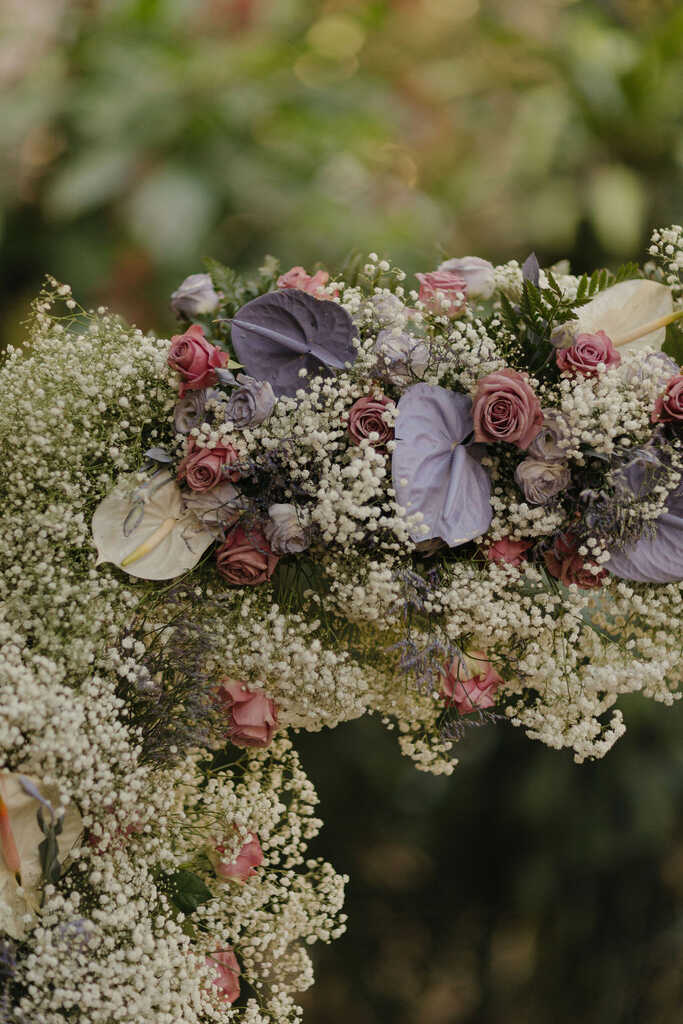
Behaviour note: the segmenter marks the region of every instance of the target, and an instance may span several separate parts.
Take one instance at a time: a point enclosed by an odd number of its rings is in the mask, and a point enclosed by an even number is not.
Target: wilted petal
[[[407,517],[421,511],[423,519],[411,529],[411,538],[417,542],[440,537],[451,547],[463,544],[486,531],[491,521],[490,482],[487,473],[461,442],[472,433],[473,424],[470,398],[441,387],[419,383],[408,389],[398,403],[398,416],[395,428],[396,445],[392,459],[393,481],[398,503],[406,509]],[[419,528],[425,524],[428,528],[426,533]]]
[[[171,579],[193,568],[205,550],[215,539],[214,533],[204,528],[195,515],[183,507],[182,493],[173,476],[167,469],[154,473],[143,485],[135,486],[136,476],[124,478],[98,506],[93,517],[92,532],[98,552],[98,563],[111,562],[135,577],[154,580]],[[147,544],[150,549],[126,565],[121,564],[138,550]]]
[[[662,327],[630,343],[619,345],[619,340],[641,327],[673,312],[673,302],[671,290],[663,284],[643,279],[635,279],[618,283],[604,290],[588,303],[577,309],[576,314],[579,326],[578,333],[594,333],[601,330],[618,346],[621,353],[649,346],[660,350],[666,335],[666,328]]]

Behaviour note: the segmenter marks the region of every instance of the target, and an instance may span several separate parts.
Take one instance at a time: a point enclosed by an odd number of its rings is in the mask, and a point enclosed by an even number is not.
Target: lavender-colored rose
[[[277,554],[285,554],[300,553],[310,546],[311,536],[310,528],[301,523],[299,512],[295,506],[290,504],[274,504],[269,507],[269,518],[264,527],[264,533],[273,552]]]
[[[532,458],[548,463],[564,461],[566,455],[566,446],[561,443],[570,436],[565,419],[557,409],[542,409],[543,423],[539,432],[529,446],[528,453]]]
[[[243,374],[238,374],[236,379],[241,386],[234,390],[226,406],[226,420],[230,420],[239,430],[262,423],[270,416],[276,401],[276,397],[269,381],[260,381],[250,376]]]
[[[171,306],[176,315],[189,319],[216,311],[221,299],[214,288],[209,274],[202,273],[188,276],[171,296]]]
[[[529,457],[518,465],[515,474],[515,480],[522,490],[528,502],[535,505],[543,505],[569,485],[571,477],[567,465],[559,462],[543,462]]]
[[[467,286],[467,294],[469,298],[489,299],[492,295],[495,288],[494,265],[487,260],[474,256],[450,259],[440,264],[437,270],[456,272],[464,279]]]
[[[375,344],[375,350],[378,356],[378,372],[386,372],[390,381],[398,386],[404,386],[422,378],[429,360],[429,352],[425,343],[407,332],[394,328],[387,328],[378,332]]]

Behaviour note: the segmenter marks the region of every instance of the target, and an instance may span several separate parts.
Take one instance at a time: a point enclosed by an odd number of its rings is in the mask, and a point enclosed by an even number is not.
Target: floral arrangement
[[[5,400],[0,418],[6,465],[0,539],[0,751],[0,1006],[4,1020],[25,1024],[297,1021],[296,995],[313,982],[308,946],[343,932],[343,878],[307,850],[318,829],[314,793],[288,737],[288,729],[317,729],[376,712],[420,770],[451,773],[455,745],[469,725],[509,721],[552,747],[573,749],[575,760],[602,756],[626,729],[616,701],[629,691],[672,704],[682,680],[680,640],[683,617],[683,376],[681,372],[683,227],[654,232],[647,264],[576,277],[564,265],[542,270],[534,257],[496,267],[479,258],[450,259],[407,286],[405,274],[374,254],[351,262],[336,276],[296,267],[283,274],[270,257],[252,279],[215,263],[184,281],[170,300],[181,325],[170,343],[131,328],[104,310],[80,311],[66,286],[50,281],[36,303],[28,352],[11,352],[2,373]]]

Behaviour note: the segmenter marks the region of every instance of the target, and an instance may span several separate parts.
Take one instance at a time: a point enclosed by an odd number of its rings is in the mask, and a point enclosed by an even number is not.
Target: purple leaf
[[[610,560],[606,564],[606,568],[617,577],[638,582],[657,583],[677,582],[683,580],[683,478],[677,489],[669,497],[666,511],[656,520],[654,537],[643,537],[632,547],[623,550],[610,552]]]
[[[349,314],[334,302],[318,299],[298,289],[288,289],[263,295],[249,302],[238,311],[232,321],[232,341],[237,357],[250,376],[270,383],[276,395],[294,395],[298,389],[307,387],[307,379],[299,376],[300,370],[306,369],[308,379],[317,376],[328,376],[355,361],[357,352],[353,342],[355,330]]]
[[[405,508],[408,516],[421,512],[423,521],[411,528],[411,538],[417,542],[439,537],[452,547],[463,544],[486,531],[491,521],[490,482],[487,473],[462,442],[473,430],[471,399],[438,386],[419,383],[408,389],[398,403],[398,416],[395,429],[396,446],[392,458],[392,473],[398,504]],[[427,533],[419,530],[424,524],[428,527]]]

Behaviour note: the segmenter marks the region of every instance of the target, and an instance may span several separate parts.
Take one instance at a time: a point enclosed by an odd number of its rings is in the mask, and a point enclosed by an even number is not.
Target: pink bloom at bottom
[[[227,715],[227,735],[233,744],[243,747],[267,747],[270,743],[277,727],[277,704],[259,690],[249,691],[242,682],[226,678],[222,680],[216,695],[219,703]]]
[[[247,841],[242,847],[233,861],[227,861],[222,859],[227,847],[222,844],[217,844],[210,855],[217,877],[224,880],[230,880],[243,883],[249,878],[257,874],[256,869],[263,863],[264,855],[258,838],[254,833],[250,833]]]
[[[445,666],[442,682],[442,692],[449,706],[455,706],[459,714],[466,714],[493,706],[495,702],[495,692],[503,680],[482,652],[474,652],[469,656],[464,658],[465,664],[456,657],[449,665]]]
[[[530,541],[516,541],[507,536],[491,544],[486,553],[488,560],[498,563],[505,563],[518,568],[526,559],[526,553],[532,545]]]
[[[240,969],[237,959],[232,949],[229,947],[223,950],[217,951],[206,957],[207,962],[216,969],[217,975],[213,980],[213,984],[219,991],[222,998],[230,1004],[234,1003],[238,998],[240,993],[240,985],[239,981]]]

